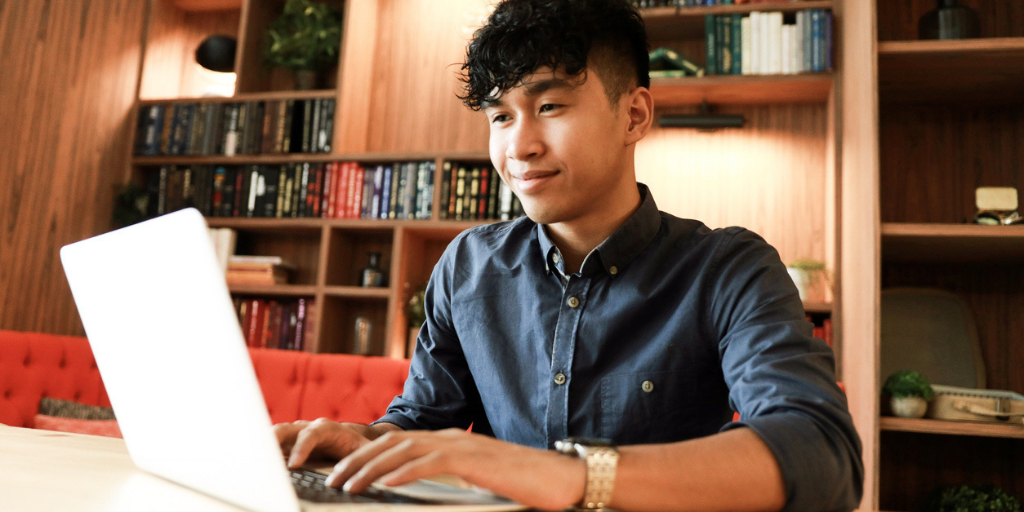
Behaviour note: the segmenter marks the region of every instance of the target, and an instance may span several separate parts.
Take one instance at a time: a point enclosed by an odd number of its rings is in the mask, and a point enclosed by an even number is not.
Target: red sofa
[[[408,360],[333,354],[322,354],[264,349],[249,349],[252,360],[272,421],[276,423],[325,417],[338,421],[368,423],[379,418],[393,398],[402,391],[409,367]],[[0,330],[0,424],[34,428],[40,399],[47,397],[98,406],[111,406],[86,338]]]

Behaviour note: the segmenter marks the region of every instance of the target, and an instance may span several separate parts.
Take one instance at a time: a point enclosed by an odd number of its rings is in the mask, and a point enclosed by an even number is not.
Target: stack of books
[[[833,18],[830,10],[804,10],[795,13],[788,24],[782,12],[752,12],[748,17],[740,14],[724,15],[706,15],[705,20],[706,54],[706,74],[740,75],[792,74],[829,71],[834,67],[832,46],[833,34]]]
[[[227,283],[231,285],[268,286],[287,284],[290,271],[294,271],[294,267],[277,256],[236,256],[229,257],[226,275]]]
[[[314,320],[316,303],[312,300],[305,298],[281,301],[260,299],[235,299],[234,302],[247,346],[251,348],[268,348],[288,350],[305,350],[308,341],[314,336],[315,330]]]
[[[137,128],[135,154],[143,156],[176,155],[206,156],[213,155],[304,153],[330,153],[333,134],[335,99],[325,98],[304,100],[254,101],[239,103],[210,102],[148,105],[140,108]]]

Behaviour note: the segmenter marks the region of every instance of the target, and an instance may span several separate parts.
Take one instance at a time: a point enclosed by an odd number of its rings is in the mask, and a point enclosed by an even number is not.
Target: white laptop
[[[490,494],[423,481],[396,492],[425,498],[442,498],[433,505],[402,504],[388,490],[371,493],[380,503],[323,505],[299,499],[272,429],[270,420],[220,266],[217,261],[204,218],[196,209],[187,209],[63,247],[60,252],[64,269],[130,456],[138,468],[244,508],[260,512],[290,512],[312,508],[384,507],[389,509],[417,507],[451,510],[517,510],[523,507]]]

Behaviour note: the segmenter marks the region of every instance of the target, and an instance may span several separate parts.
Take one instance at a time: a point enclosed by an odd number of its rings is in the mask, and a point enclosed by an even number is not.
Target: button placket
[[[568,395],[576,338],[586,296],[591,279],[574,275],[569,277],[564,289],[562,303],[559,312],[552,354],[549,390],[549,402],[546,421],[548,446],[552,446],[555,441],[568,437]]]

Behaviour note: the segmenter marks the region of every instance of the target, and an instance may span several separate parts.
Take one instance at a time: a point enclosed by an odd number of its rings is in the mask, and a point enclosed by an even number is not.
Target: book
[[[441,189],[440,206],[438,217],[440,220],[444,220],[448,219],[448,207],[451,197],[451,187],[452,181],[451,170],[452,166],[450,162],[445,161],[442,165]]]
[[[742,75],[742,59],[743,55],[742,42],[742,22],[743,16],[739,14],[733,14],[729,20],[731,23],[730,29],[731,57],[732,68],[731,66],[731,74],[738,75]]]
[[[718,42],[717,35],[717,23],[715,15],[706,15],[705,18],[706,67],[706,73],[710,75],[718,74],[719,70],[717,63],[719,58],[717,52],[717,46]]]

